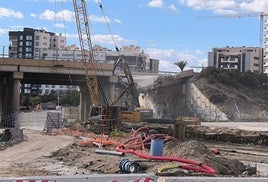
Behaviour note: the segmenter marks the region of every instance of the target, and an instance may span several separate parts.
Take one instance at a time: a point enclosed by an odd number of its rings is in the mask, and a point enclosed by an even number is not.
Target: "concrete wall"
[[[183,94],[183,85],[181,84],[175,84],[166,86],[162,87],[159,87],[151,90],[147,90],[146,92],[140,94],[140,98],[139,99],[141,107],[143,107],[153,109],[154,114],[153,118],[164,119],[173,119],[178,117],[179,116],[188,116],[187,112],[188,108],[185,108],[186,104],[184,95]]]
[[[190,117],[196,116],[201,117],[202,120],[209,121],[227,121],[228,119],[227,115],[224,113],[217,107],[207,99],[193,83],[176,83],[178,84],[173,84],[155,88],[150,89],[140,94],[140,101],[141,107],[149,108],[153,109],[154,114],[153,118],[164,119],[175,119],[179,116]]]
[[[184,90],[186,98],[187,98],[189,106],[193,108],[201,118],[202,120],[209,121],[228,121],[228,118],[226,114],[219,109],[219,108],[209,101],[207,97],[203,95],[199,89],[193,84],[195,83],[186,83],[185,85],[184,83],[185,88]]]

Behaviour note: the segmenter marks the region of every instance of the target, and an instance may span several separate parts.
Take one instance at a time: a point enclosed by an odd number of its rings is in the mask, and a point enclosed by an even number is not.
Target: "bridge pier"
[[[2,127],[6,128],[6,131],[10,133],[12,138],[12,139],[21,138],[23,137],[23,132],[21,128],[20,130],[20,122],[18,118],[19,109],[20,101],[20,82],[22,78],[23,80],[23,72],[13,72],[13,73],[6,76],[1,80],[0,85],[1,85],[0,98],[2,102],[0,102],[1,124]]]
[[[90,100],[87,88],[86,86],[79,86],[80,92],[80,114],[79,119],[83,124],[86,120],[87,121],[90,108]]]
[[[90,109],[90,99],[89,92],[86,85],[81,85],[79,86],[80,92],[80,115],[79,120],[83,123],[88,120],[89,114],[88,116]],[[113,103],[112,102],[115,98],[115,86],[117,82],[118,84],[118,77],[116,76],[105,76],[107,77],[103,77],[99,78],[104,93],[109,104]],[[104,101],[102,97],[101,99],[100,97],[101,103],[102,106],[104,103]],[[101,95],[99,96],[101,97]]]
[[[3,126],[6,127],[12,127],[19,128],[20,126],[18,118],[19,107],[20,101],[20,80],[23,79],[23,73],[21,72],[13,72],[13,73],[3,78],[1,82],[1,88],[0,97],[2,102],[0,104],[0,112],[2,116],[1,121]]]
[[[15,128],[20,128],[20,124],[18,118],[19,109],[20,103],[20,82],[22,78],[23,80],[23,72],[13,72],[13,78],[12,76],[13,82],[12,88],[13,87],[11,94],[12,93],[11,101],[12,105],[11,104],[11,109],[14,113],[15,119]]]

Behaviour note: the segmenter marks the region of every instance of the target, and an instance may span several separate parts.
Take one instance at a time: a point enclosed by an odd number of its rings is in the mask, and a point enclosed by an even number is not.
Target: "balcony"
[[[226,58],[222,58],[219,60],[223,63],[238,63],[238,58],[230,57]]]
[[[227,64],[219,66],[223,69],[236,70],[238,69],[238,65],[234,65]]]
[[[263,67],[267,67],[268,69],[268,62],[266,62],[263,66]]]

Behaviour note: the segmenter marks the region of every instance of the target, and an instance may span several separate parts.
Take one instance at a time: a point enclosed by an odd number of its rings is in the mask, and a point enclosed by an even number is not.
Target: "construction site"
[[[238,90],[231,86],[227,86],[214,79],[206,77],[202,74],[189,76],[186,83],[197,88],[193,91],[183,93],[179,76],[161,76],[145,87],[139,87],[140,100],[154,107],[155,118],[144,122],[130,122],[122,123],[124,127],[115,129],[110,132],[94,133],[80,123],[71,118],[76,114],[70,115],[70,108],[62,108],[62,112],[56,111],[42,110],[20,113],[20,120],[24,135],[22,139],[11,140],[11,136],[2,133],[0,154],[2,161],[0,167],[1,177],[54,176],[82,176],[96,174],[100,175],[105,174],[135,174],[148,175],[154,173],[157,177],[157,181],[168,181],[169,177],[193,177],[197,180],[201,177],[207,179],[215,177],[228,177],[238,179],[252,179],[267,180],[268,150],[267,152],[268,138],[267,115],[268,111],[267,94],[267,88],[262,87],[258,89],[245,87],[241,84]],[[201,94],[195,99],[206,98],[207,100],[200,101],[195,100],[196,106],[187,101],[182,101],[181,94],[187,98],[195,98],[192,94],[198,90]],[[218,109],[215,116],[215,112],[194,114],[195,107],[199,109],[203,106]],[[54,125],[49,126],[48,115],[55,112],[61,115],[62,119],[56,119]],[[237,110],[229,108],[236,106],[232,102],[239,105],[239,116]],[[224,99],[215,100],[215,94],[219,97],[224,94]],[[123,163],[128,163],[130,167],[124,166]],[[185,93],[192,96],[186,97]],[[158,92],[162,96],[157,96]],[[151,144],[160,141],[160,143]]]
[[[72,67],[64,63],[42,60],[32,68],[33,59],[19,62],[10,58],[2,58],[2,65],[11,70],[3,74],[3,82],[1,79],[1,112],[9,106],[16,111],[19,107],[19,100],[20,84],[25,82],[41,84],[46,83],[66,83],[66,78],[80,87],[80,104],[76,107],[58,107],[54,110],[48,110],[50,101],[45,107],[34,107],[30,110],[18,112],[14,117],[8,118],[1,115],[0,152],[0,181],[10,182],[39,181],[45,182],[78,181],[116,182],[123,181],[147,182],[196,181],[268,181],[268,79],[267,75],[251,72],[242,72],[222,69],[229,66],[224,62],[221,68],[210,66],[198,73],[191,69],[183,70],[187,63],[180,68],[181,72],[166,74],[143,74],[135,72],[129,67],[128,63],[115,44],[117,56],[113,64],[106,64],[106,75],[100,75],[102,65],[95,59],[85,1],[73,0],[74,10],[80,46],[82,68],[73,63]],[[139,64],[141,70],[145,65]],[[68,74],[63,73],[69,68]]]

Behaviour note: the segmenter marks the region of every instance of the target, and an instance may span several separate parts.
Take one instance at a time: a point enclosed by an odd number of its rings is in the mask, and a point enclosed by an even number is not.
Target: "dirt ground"
[[[37,176],[44,175],[68,175],[91,174],[99,174],[120,173],[119,164],[123,159],[128,159],[131,161],[139,163],[142,167],[143,172],[157,172],[157,169],[163,165],[174,164],[174,162],[155,161],[139,158],[132,154],[125,154],[124,156],[108,155],[102,155],[95,152],[97,150],[115,150],[115,146],[110,146],[99,148],[93,144],[89,144],[85,146],[78,145],[78,142],[87,139],[84,137],[79,139],[77,133],[71,135],[62,132],[56,135],[51,135],[35,130],[24,129],[24,141],[13,144],[5,144],[9,146],[0,150],[0,156],[1,160],[0,167],[0,176],[5,177]],[[220,143],[205,143],[190,140],[185,142],[169,142],[165,144],[163,155],[168,156],[181,157],[203,163],[207,164],[217,170],[217,176],[241,176],[245,168],[245,164],[240,161],[248,161],[268,164],[268,149],[250,145],[246,146]],[[160,175],[185,175],[190,176],[199,174],[179,169],[166,174],[164,173]],[[211,146],[219,149],[221,155],[216,155],[210,151]],[[121,142],[126,139],[125,136],[118,140]],[[148,149],[142,152],[149,153]],[[87,137],[90,135],[84,135]]]

